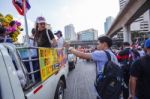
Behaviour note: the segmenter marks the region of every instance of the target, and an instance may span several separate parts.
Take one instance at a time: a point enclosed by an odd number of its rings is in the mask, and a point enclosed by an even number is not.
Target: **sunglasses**
[[[38,23],[41,25],[45,25],[47,23]]]

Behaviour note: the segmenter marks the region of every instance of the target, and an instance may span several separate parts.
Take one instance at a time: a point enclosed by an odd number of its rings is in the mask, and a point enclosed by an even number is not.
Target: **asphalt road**
[[[91,62],[87,62],[82,60],[79,60],[76,65],[75,69],[70,72],[67,79],[67,89],[65,91],[65,99],[96,99],[96,92],[94,88],[94,81],[96,76],[94,75],[96,75],[95,72],[95,64]]]

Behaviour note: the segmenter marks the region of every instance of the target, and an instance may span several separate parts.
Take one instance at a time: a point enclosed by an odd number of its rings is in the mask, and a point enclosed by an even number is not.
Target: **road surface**
[[[65,91],[65,99],[96,99],[96,93],[94,87],[94,81],[96,76],[95,75],[95,64],[91,62],[88,62],[81,60],[80,59],[76,65],[75,69],[70,72],[67,79],[67,89]]]

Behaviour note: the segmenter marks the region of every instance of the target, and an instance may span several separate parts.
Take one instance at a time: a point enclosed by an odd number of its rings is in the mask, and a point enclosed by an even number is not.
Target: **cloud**
[[[115,17],[117,14],[117,10],[118,12],[117,7],[119,6],[114,5],[113,7],[112,4],[112,0],[106,0],[102,2],[101,0],[75,0],[72,4],[65,6],[62,8],[61,15],[59,15],[63,17],[63,22],[66,24],[70,24],[70,23],[74,24],[75,27],[77,32],[80,31],[85,30],[83,29],[93,28],[98,30],[100,35],[104,33],[104,22],[106,18],[106,17],[111,16]],[[113,2],[116,1],[114,0],[113,0]],[[116,0],[117,2],[119,1],[117,0]]]

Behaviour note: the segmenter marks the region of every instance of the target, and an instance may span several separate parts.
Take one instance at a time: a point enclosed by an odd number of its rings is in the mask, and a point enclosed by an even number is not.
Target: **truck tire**
[[[64,88],[65,90],[64,85],[64,81],[63,80],[59,80],[56,90],[54,99],[64,99]]]

